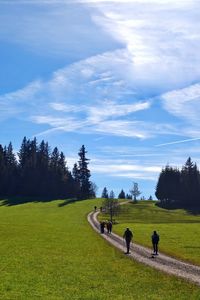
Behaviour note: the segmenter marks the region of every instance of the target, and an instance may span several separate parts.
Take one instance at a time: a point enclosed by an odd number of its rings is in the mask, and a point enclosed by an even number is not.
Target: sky
[[[166,164],[181,167],[189,156],[200,166],[200,125],[199,121],[200,109],[200,1],[193,0],[71,0],[0,0],[0,144],[7,145],[11,140],[17,153],[23,137],[37,138],[39,144],[42,140],[48,141],[52,148],[56,146],[66,155],[67,163],[70,169],[78,159],[77,153],[83,143],[88,151],[87,155],[90,160],[91,180],[97,184],[99,196],[106,185],[108,190],[114,190],[116,197],[122,188],[127,192],[132,188],[133,182],[137,182],[143,197],[154,196],[155,188],[160,171]]]

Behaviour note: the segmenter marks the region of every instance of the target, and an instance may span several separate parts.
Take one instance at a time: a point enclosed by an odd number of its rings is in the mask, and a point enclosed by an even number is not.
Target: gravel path
[[[135,260],[152,267],[167,273],[178,276],[193,282],[200,286],[200,267],[184,262],[163,254],[159,253],[159,255],[152,259],[152,250],[134,243],[131,243],[131,252],[128,256]],[[110,234],[105,233],[100,235],[110,243],[120,250],[124,252],[125,250],[124,239],[114,233]],[[97,219],[98,211],[96,212],[91,212],[88,216],[88,221],[96,232],[100,233],[99,227],[99,223]]]

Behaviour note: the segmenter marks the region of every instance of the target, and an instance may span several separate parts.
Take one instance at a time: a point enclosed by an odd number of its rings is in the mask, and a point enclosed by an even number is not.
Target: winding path
[[[131,243],[131,254],[128,256],[137,261],[162,271],[185,279],[195,283],[200,286],[200,267],[181,261],[166,255],[160,253],[159,255],[153,259],[151,255],[152,250],[134,243]],[[124,252],[125,248],[123,238],[122,238],[114,233],[110,234],[101,234],[101,236],[111,244],[120,250]],[[88,217],[88,221],[95,231],[99,233],[100,232],[99,227],[99,223],[97,219],[97,215],[99,214],[99,211],[89,213]]]

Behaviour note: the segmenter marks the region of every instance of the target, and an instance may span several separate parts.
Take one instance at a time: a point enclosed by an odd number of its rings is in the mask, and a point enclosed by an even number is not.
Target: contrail
[[[155,145],[155,147],[159,147],[163,146],[176,144],[188,142],[199,140],[200,140],[200,138],[193,138],[191,139],[181,140],[172,142],[166,143]]]

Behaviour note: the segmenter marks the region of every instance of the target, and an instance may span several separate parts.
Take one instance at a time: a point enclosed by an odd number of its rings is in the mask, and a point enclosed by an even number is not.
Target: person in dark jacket
[[[103,220],[101,223],[100,221],[100,232],[103,234],[104,233],[105,223]]]
[[[111,233],[112,231],[112,222],[110,221],[108,221],[106,225],[107,225],[107,233]]]
[[[155,255],[158,255],[158,244],[160,239],[159,236],[156,231],[154,231],[152,236],[152,240],[153,250]]]
[[[127,228],[124,233],[123,238],[124,238],[126,242],[127,252],[124,254],[129,254],[130,252],[130,244],[133,237],[133,233],[132,232],[129,228]]]

